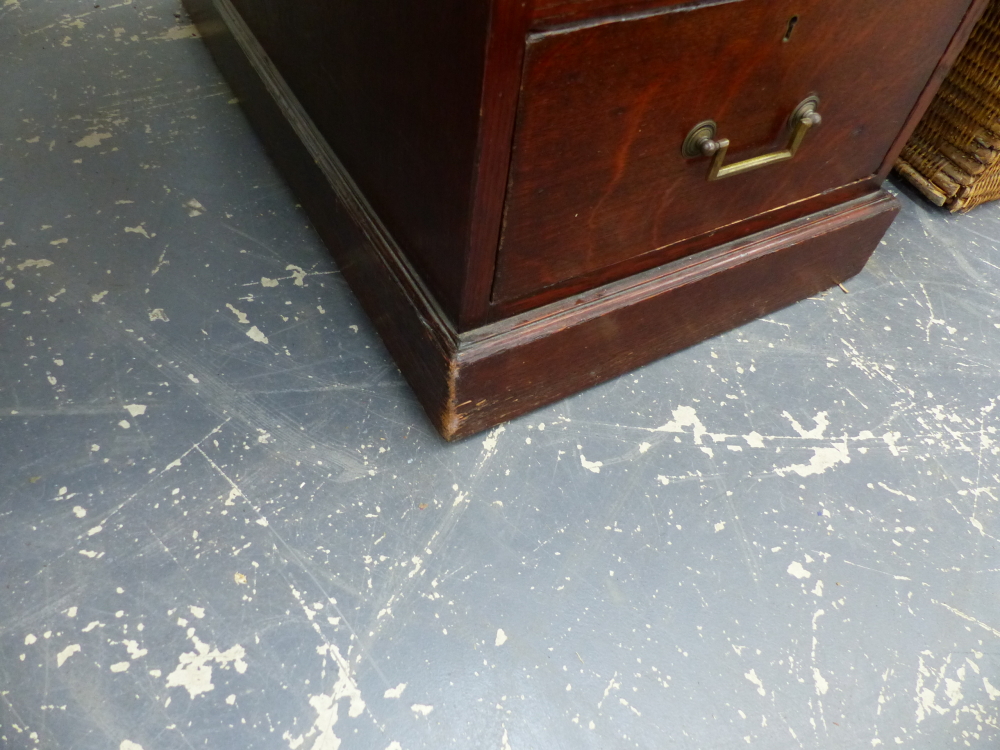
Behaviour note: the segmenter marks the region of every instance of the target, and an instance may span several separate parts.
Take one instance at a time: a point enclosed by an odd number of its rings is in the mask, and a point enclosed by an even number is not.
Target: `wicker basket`
[[[896,170],[933,202],[954,212],[965,212],[982,203],[1000,198],[1000,0],[993,0],[983,16],[933,102],[895,163]]]

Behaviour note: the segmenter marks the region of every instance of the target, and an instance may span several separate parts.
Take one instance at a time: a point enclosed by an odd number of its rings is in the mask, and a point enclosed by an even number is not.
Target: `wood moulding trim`
[[[621,22],[692,11],[714,6],[742,2],[744,0],[691,0],[669,5],[629,11],[624,13],[601,14],[597,16],[558,23],[552,23],[540,25],[533,30],[533,36],[541,37],[573,32],[581,29]]]
[[[229,0],[211,0],[223,21],[284,117],[326,178],[338,201],[375,251],[386,256],[384,260],[395,267],[401,282],[412,288],[412,293],[438,330],[450,341],[455,341],[456,334],[448,316],[442,311],[394,239],[332,149],[242,17]]]
[[[515,334],[530,338],[542,337],[564,327],[569,315],[578,325],[634,300],[661,294],[732,268],[753,259],[777,252],[817,232],[834,231],[841,225],[853,221],[860,215],[867,215],[874,207],[881,210],[895,210],[896,200],[883,190],[830,209],[819,212],[677,260],[634,275],[480,328],[458,336],[459,343],[466,351],[488,351],[489,342]]]
[[[699,342],[844,281],[861,270],[898,210],[897,200],[881,190],[849,202],[480,328],[460,334],[444,313],[229,0],[183,0],[209,48],[241,100],[246,113],[340,266],[343,274],[439,432],[448,440],[467,436]]]
[[[809,214],[815,213],[879,190],[881,180],[872,175],[825,192],[802,199],[729,224],[719,226],[703,234],[677,241],[611,266],[601,268],[547,287],[520,298],[494,303],[492,320],[509,317],[615,280],[695,254],[706,249],[780,225]]]

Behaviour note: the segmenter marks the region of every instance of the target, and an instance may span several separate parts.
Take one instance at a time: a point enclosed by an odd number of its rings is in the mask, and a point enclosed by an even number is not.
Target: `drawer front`
[[[657,14],[595,23],[528,36],[494,293],[497,304],[522,299],[582,277],[598,277],[601,282],[629,273],[643,257],[660,262],[672,259],[671,246],[875,174],[971,3],[965,0],[733,0],[721,3],[670,7]],[[794,132],[789,117],[811,95],[818,96],[821,124],[806,129],[794,157],[710,181],[712,157],[682,155],[682,146],[693,127],[706,120],[716,123],[716,141],[729,140],[726,165],[788,150]]]

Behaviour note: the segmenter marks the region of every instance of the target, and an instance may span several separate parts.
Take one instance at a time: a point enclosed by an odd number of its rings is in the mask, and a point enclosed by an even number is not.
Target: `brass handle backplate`
[[[727,165],[724,164],[730,141],[724,138],[716,140],[717,126],[713,120],[704,121],[695,126],[688,135],[682,147],[682,154],[686,158],[713,157],[707,180],[713,181],[749,172],[769,165],[786,161],[794,157],[809,129],[820,124],[822,119],[818,111],[819,97],[812,94],[800,103],[789,119],[790,137],[785,149]]]

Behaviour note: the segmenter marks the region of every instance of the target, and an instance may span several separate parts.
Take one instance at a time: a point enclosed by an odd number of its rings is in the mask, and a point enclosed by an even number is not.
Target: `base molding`
[[[450,440],[465,437],[692,345],[847,280],[862,269],[898,211],[898,201],[882,189],[852,201],[481,328],[459,334],[439,307],[229,0],[183,0],[216,61],[239,98],[253,126],[332,253],[343,274],[441,435]]]

